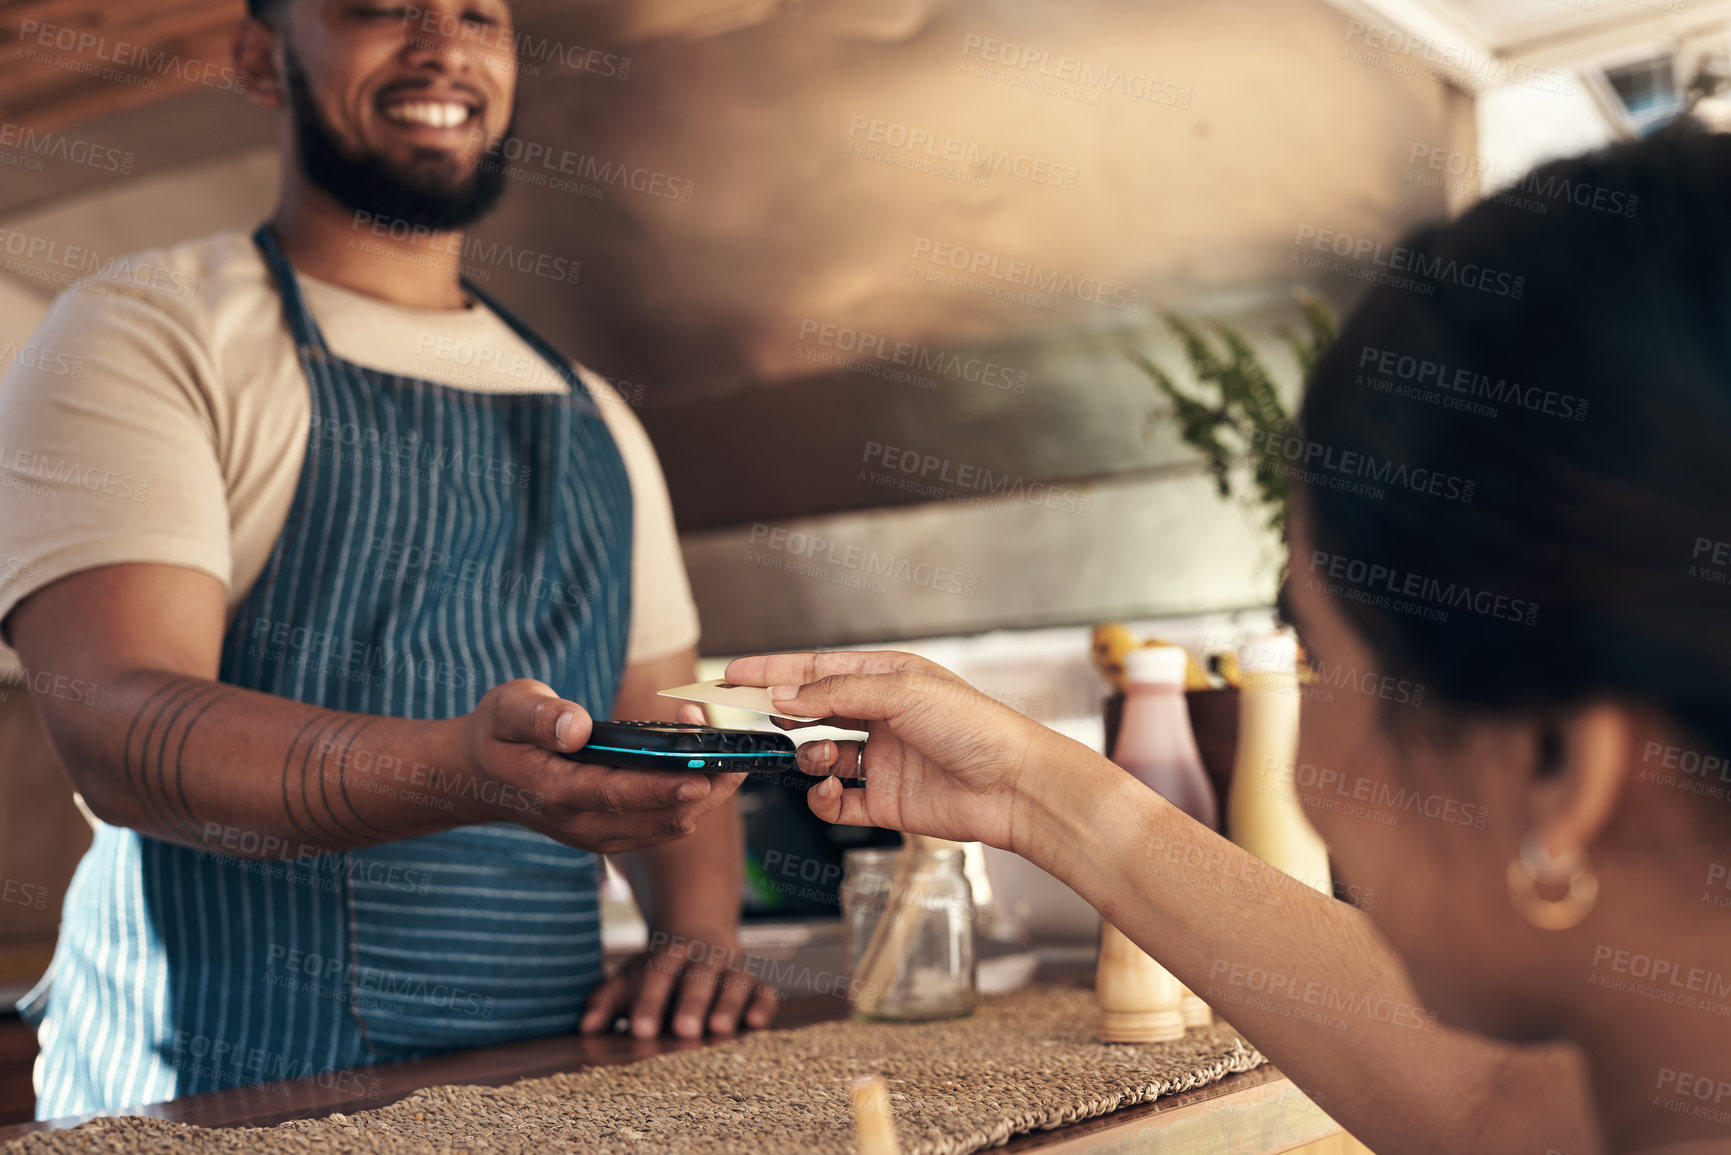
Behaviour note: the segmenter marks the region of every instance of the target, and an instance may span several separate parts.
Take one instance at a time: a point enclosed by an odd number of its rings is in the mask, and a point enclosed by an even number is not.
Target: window
[[[1607,70],[1605,76],[1625,107],[1639,134],[1646,135],[1672,119],[1683,108],[1683,99],[1676,80],[1672,56],[1663,56]]]

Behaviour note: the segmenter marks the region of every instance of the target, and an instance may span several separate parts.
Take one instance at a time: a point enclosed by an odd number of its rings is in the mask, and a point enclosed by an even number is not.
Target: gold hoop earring
[[[1578,925],[1594,907],[1598,893],[1598,881],[1584,853],[1573,852],[1566,856],[1554,855],[1530,834],[1523,842],[1519,854],[1509,865],[1507,875],[1510,895],[1516,907],[1533,926],[1548,930],[1565,930]],[[1560,899],[1546,899],[1537,892],[1541,877],[1548,883],[1566,882],[1568,892]]]

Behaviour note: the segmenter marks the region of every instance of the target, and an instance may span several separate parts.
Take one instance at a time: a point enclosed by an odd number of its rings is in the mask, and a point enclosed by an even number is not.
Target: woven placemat
[[[970,1018],[920,1024],[830,1023],[751,1035],[731,1043],[659,1056],[635,1063],[523,1080],[506,1087],[447,1086],[424,1089],[386,1108],[256,1129],[207,1129],[147,1118],[99,1119],[65,1131],[32,1134],[5,1146],[6,1153],[117,1151],[170,1152],[432,1152],[437,1151],[654,1153],[851,1154],[854,1148],[849,1079],[879,1073],[887,1080],[898,1138],[906,1155],[968,1155],[1022,1132],[1051,1128],[1210,1083],[1261,1064],[1265,1059],[1224,1023],[1191,1031],[1180,1042],[1105,1046],[1093,1040],[1096,1012],[1091,991],[1039,985],[983,1001]]]

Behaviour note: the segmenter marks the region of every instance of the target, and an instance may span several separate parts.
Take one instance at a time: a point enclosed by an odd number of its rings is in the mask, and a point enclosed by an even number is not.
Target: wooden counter
[[[658,1054],[710,1045],[716,1041],[638,1040],[620,1036],[588,1037],[565,1035],[526,1041],[410,1062],[367,1067],[368,1089],[362,1096],[345,1087],[325,1087],[314,1077],[211,1092],[121,1112],[209,1126],[267,1126],[294,1118],[315,1118],[338,1111],[349,1113],[385,1105],[423,1087],[455,1083],[494,1085],[591,1066],[626,1064]],[[1062,1155],[1094,1151],[1125,1155],[1276,1155],[1338,1132],[1338,1127],[1271,1065],[1205,1087],[1049,1132],[1034,1133],[1013,1139],[1001,1151]],[[837,998],[807,995],[789,999],[775,1025],[783,1030],[844,1016],[847,1004]],[[33,1131],[71,1127],[90,1115],[60,1120],[0,1127],[0,1143]]]

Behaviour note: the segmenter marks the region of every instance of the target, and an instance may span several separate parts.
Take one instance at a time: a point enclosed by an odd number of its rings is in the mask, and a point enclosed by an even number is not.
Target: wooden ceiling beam
[[[131,73],[146,83],[129,83],[67,70],[58,72],[59,82],[39,84],[28,90],[0,93],[0,120],[42,130],[63,129],[108,113],[143,105],[199,86],[197,66],[188,63],[185,70],[169,69],[153,73]],[[153,48],[176,55],[184,62],[210,62],[220,68],[227,66],[228,28],[206,30]]]
[[[122,107],[132,107],[197,85],[206,64],[226,70],[233,27],[244,0],[138,0],[120,23],[104,23],[99,0],[30,0],[0,8],[0,35],[11,41],[13,58],[0,73],[0,118],[41,128],[59,127]],[[24,8],[51,12],[66,19],[66,25],[103,37],[101,43],[80,53],[39,46],[33,38],[18,42]],[[92,75],[90,69],[102,69],[112,76]],[[73,101],[73,107],[58,108],[60,101]],[[80,18],[79,5],[92,18]],[[99,96],[106,91],[112,98],[104,102]]]
[[[245,0],[134,0],[119,4],[105,4],[98,0],[0,0],[0,38],[15,31],[26,20],[36,20],[46,24],[99,28],[111,31],[144,27],[188,9],[226,8],[235,20],[245,12]]]

